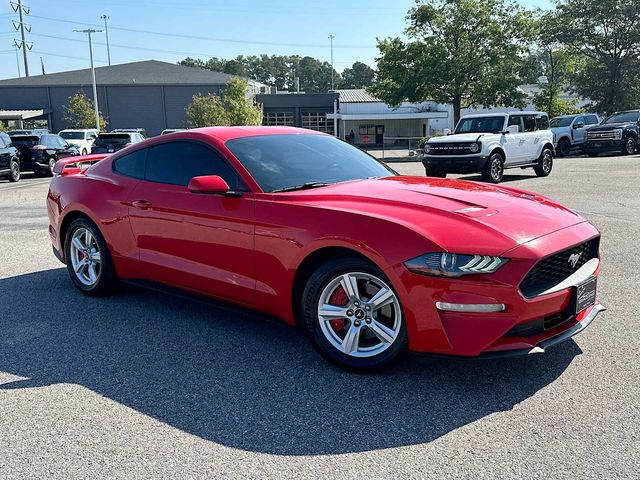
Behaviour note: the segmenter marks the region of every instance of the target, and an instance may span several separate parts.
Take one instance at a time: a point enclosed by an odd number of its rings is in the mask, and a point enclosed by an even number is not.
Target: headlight
[[[424,148],[425,152],[431,152],[433,149],[432,145],[431,145],[427,143]]]
[[[620,128],[617,128],[613,130],[614,136],[617,138],[621,138],[622,136],[622,131],[624,131]]]
[[[429,253],[404,262],[405,266],[412,272],[429,275],[452,277],[457,277],[469,274],[491,274],[497,270],[509,260],[498,257],[482,255],[461,255],[450,253]]]
[[[481,147],[482,146],[478,143],[472,143],[469,148],[471,153],[477,153],[480,151]]]

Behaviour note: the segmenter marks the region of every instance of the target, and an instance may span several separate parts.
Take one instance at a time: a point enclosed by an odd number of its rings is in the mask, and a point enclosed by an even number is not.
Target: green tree
[[[192,101],[186,108],[186,114],[187,118],[186,125],[188,128],[192,128],[227,125],[229,124],[229,116],[222,101],[219,96],[212,94],[205,95],[197,94],[192,97]]]
[[[584,58],[572,77],[572,84],[577,93],[593,102],[595,110],[609,114],[615,111],[635,107],[640,103],[640,88],[638,80],[640,73],[640,2],[636,0],[558,0],[554,22],[560,26],[555,33],[555,38],[564,44],[568,49]]]
[[[226,87],[223,96],[222,101],[227,114],[229,125],[259,125],[261,121],[261,110],[258,106],[254,105],[253,98],[247,94],[248,90],[248,82],[239,78],[233,78]]]
[[[375,70],[361,62],[357,61],[349,68],[345,68],[342,73],[342,81],[339,88],[349,88],[358,89],[368,87],[372,85],[375,77]]]
[[[454,121],[458,121],[461,109],[476,106],[487,107],[501,105],[524,106],[523,95],[517,88],[522,81],[519,74],[523,56],[527,53],[529,40],[533,34],[529,12],[516,5],[505,0],[429,0],[424,3],[420,3],[409,12],[409,26],[406,31],[409,40],[405,42],[398,37],[378,41],[380,56],[377,60],[377,78],[370,90],[375,95],[391,105],[397,105],[405,100],[414,102],[428,100],[454,104]]]
[[[96,128],[94,105],[87,98],[82,91],[77,93],[68,98],[69,102],[64,108],[63,118],[71,128]],[[107,122],[99,111],[99,122],[100,130],[105,130],[107,126]]]

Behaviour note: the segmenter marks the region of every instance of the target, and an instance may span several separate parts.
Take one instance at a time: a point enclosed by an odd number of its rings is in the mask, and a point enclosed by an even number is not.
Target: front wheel
[[[8,177],[10,182],[18,182],[20,179],[21,174],[20,169],[20,164],[18,159],[17,158],[13,158],[10,163],[10,168],[9,175]]]
[[[625,139],[623,152],[622,153],[626,155],[631,155],[635,153],[637,147],[637,143],[635,138],[631,136],[630,136]]]
[[[504,172],[504,159],[499,153],[495,153],[490,156],[482,170],[482,177],[484,181],[492,183],[499,183],[502,181]]]
[[[73,221],[68,229],[64,246],[65,256],[68,272],[74,285],[83,293],[90,296],[100,296],[112,293],[117,285],[118,281],[114,266],[104,238],[96,226],[89,220],[85,218],[80,218]]]
[[[552,153],[549,149],[545,149],[542,153],[537,165],[533,167],[536,175],[540,177],[544,177],[548,176],[551,172],[553,165],[553,158]]]
[[[317,269],[308,281],[303,294],[302,315],[305,327],[314,345],[325,358],[345,369],[363,372],[380,370],[393,364],[408,348],[406,329],[401,306],[397,295],[382,272],[367,261],[355,258],[339,258],[328,262]]]

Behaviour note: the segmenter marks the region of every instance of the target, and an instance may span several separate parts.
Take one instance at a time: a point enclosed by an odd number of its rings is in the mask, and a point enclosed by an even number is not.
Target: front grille
[[[575,272],[591,259],[598,257],[599,237],[575,246],[542,259],[530,270],[520,285],[520,290],[525,297],[531,298],[536,296],[561,282]]]
[[[480,152],[472,152],[470,148],[472,144],[468,143],[438,143],[436,144],[432,144],[427,146],[426,152],[430,155],[467,155]]]
[[[603,131],[591,132],[587,131],[587,140],[619,140],[621,137],[616,132],[612,131]]]

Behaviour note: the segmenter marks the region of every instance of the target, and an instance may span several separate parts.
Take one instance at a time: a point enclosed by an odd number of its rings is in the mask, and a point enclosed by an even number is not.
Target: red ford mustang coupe
[[[283,127],[215,127],[186,131],[146,140],[109,156],[88,156],[58,161],[48,196],[49,231],[56,256],[65,263],[74,285],[88,296],[111,293],[119,281],[145,281],[227,301],[271,314],[292,325],[302,325],[319,351],[328,359],[351,370],[371,370],[388,366],[404,351],[470,357],[498,357],[538,353],[584,329],[604,309],[596,300],[596,277],[600,273],[599,232],[581,216],[544,196],[518,189],[459,180],[401,176],[362,151],[331,136],[307,130]]]

